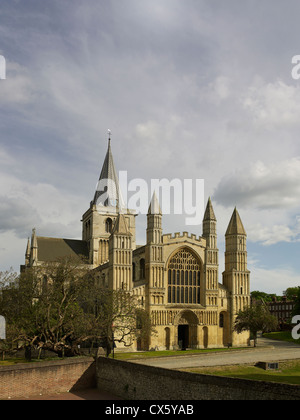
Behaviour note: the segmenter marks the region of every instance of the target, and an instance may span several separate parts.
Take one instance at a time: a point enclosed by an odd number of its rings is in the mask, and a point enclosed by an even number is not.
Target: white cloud
[[[36,93],[36,87],[32,78],[29,73],[29,69],[15,62],[7,61],[7,70],[6,79],[1,82],[0,91],[0,105],[5,105],[9,106],[16,105],[25,105],[30,103],[34,101]]]
[[[261,223],[255,224],[250,225],[247,231],[248,238],[254,242],[260,242],[264,245],[273,245],[280,242],[300,242],[300,222],[298,217],[296,226],[290,226],[281,224],[277,224],[269,226],[263,225]]]
[[[258,161],[251,165],[245,167],[227,175],[220,181],[215,190],[214,197],[217,202],[225,206],[232,205],[232,203],[245,207],[250,206],[257,209],[299,209],[300,201],[300,156],[286,160],[266,165],[262,161]]]
[[[289,287],[296,287],[300,286],[300,277],[298,273],[292,269],[288,268],[264,268],[249,264],[249,268],[251,272],[251,291],[257,290],[262,291],[266,293],[274,293],[280,295]]]
[[[14,232],[17,237],[23,238],[27,237],[33,227],[37,227],[37,232],[39,236],[78,237],[81,233],[78,211],[78,197],[67,194],[53,186],[45,183],[39,183],[33,184],[19,179],[11,175],[4,174],[0,172],[0,186],[1,190],[0,203],[0,231],[3,233],[10,231]]]
[[[299,85],[289,85],[280,80],[273,83],[264,84],[262,80],[257,81],[251,86],[248,89],[243,100],[243,105],[252,115],[254,121],[257,125],[261,125],[273,129],[281,126],[286,127],[295,125],[299,125],[300,101],[300,89]]]
[[[232,81],[229,77],[223,76],[222,75],[217,77],[216,78],[213,82],[209,83],[208,88],[207,97],[208,101],[209,101],[218,105],[223,101],[230,98],[230,97],[233,92]]]

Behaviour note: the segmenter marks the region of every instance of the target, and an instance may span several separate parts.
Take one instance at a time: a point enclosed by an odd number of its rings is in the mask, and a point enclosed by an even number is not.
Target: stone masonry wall
[[[86,357],[84,358],[66,359],[57,361],[51,361],[12,365],[14,366],[0,366],[0,399],[27,397],[31,396],[53,394],[61,392],[65,392],[88,388],[95,386],[95,362],[93,358]]]
[[[265,382],[221,377],[215,376],[197,374],[147,366],[134,363],[108,359],[101,357],[97,359],[96,374],[98,388],[109,392],[124,399],[135,400],[290,400],[296,400],[300,399],[300,387],[296,386]]]

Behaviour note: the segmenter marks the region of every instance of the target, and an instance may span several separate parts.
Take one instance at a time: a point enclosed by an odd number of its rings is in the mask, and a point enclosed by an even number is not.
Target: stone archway
[[[167,327],[165,329],[165,344],[166,350],[170,350],[170,329],[171,328]]]
[[[228,346],[230,342],[229,331],[229,313],[226,311],[222,311],[219,315],[219,322],[220,338],[220,342],[223,346],[227,347]]]
[[[197,337],[198,319],[196,315],[193,311],[189,310],[183,310],[175,317],[174,324],[177,329],[177,344],[179,348],[184,349],[189,348],[187,347],[193,348],[197,347],[198,343]]]
[[[208,327],[204,326],[206,327],[203,327],[203,346],[205,349],[208,348],[208,342],[209,338],[208,333]]]

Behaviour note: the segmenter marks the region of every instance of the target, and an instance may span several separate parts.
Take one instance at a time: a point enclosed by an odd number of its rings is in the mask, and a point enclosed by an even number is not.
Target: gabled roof
[[[235,208],[230,221],[225,235],[238,235],[236,234],[246,235],[246,232],[243,225],[239,214],[236,208],[235,206]]]
[[[86,241],[78,240],[57,238],[41,237],[36,236],[38,255],[38,261],[51,262],[57,261],[60,258],[74,256],[78,256],[86,258],[90,257],[89,256],[88,245]]]

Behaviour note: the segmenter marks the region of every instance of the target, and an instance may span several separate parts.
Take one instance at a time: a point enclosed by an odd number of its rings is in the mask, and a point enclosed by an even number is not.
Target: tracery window
[[[183,248],[176,253],[170,260],[168,268],[168,303],[175,303],[196,304],[200,304],[200,288],[201,268],[201,264],[197,257],[189,250],[187,248]]]

